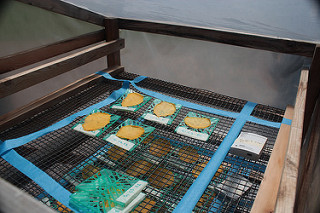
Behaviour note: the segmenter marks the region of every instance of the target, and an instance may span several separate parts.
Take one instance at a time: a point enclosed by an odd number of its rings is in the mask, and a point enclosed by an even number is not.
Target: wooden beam
[[[104,30],[98,31],[79,36],[69,39],[61,41],[34,49],[18,53],[8,56],[0,58],[0,74],[4,73],[26,66],[64,53],[89,45],[105,40],[105,34]]]
[[[240,32],[229,31],[214,29],[202,28],[195,26],[182,26],[170,24],[158,23],[143,21],[134,20],[119,18],[119,28],[127,30],[139,31],[153,33],[181,37],[222,43],[244,47],[259,49],[282,53],[286,53],[312,57],[315,45],[314,43],[305,42],[301,41],[294,41],[289,39],[251,34]]]
[[[28,118],[29,118],[38,113],[56,104],[67,98],[80,92],[98,82],[104,80],[103,76],[95,74],[92,74],[73,83],[44,97],[43,97],[32,102],[15,110],[4,115],[0,116],[0,131],[8,129],[16,124],[21,122]],[[124,67],[115,66],[117,67],[111,67],[107,69],[103,70],[103,71],[114,75],[124,71]]]
[[[119,50],[124,47],[124,42],[123,38],[118,40],[109,42],[105,42],[86,49],[54,61],[28,70],[6,78],[1,80],[0,81],[0,98],[4,97],[29,87],[61,74],[80,66],[100,58],[104,56]]]
[[[309,73],[307,94],[306,99],[306,105],[304,118],[303,131],[303,138],[304,138],[308,128],[315,105],[316,101],[319,96],[320,92],[320,46],[319,43],[315,49]]]
[[[67,16],[84,21],[101,26],[104,26],[104,19],[105,17],[101,15],[82,8],[76,6],[72,4],[59,0],[16,0],[23,3],[39,7],[40,8],[48,10],[53,12]]]
[[[298,172],[302,139],[303,128],[304,114],[306,99],[308,76],[309,71],[303,70],[301,74],[294,111],[290,134],[288,147],[285,159],[284,169],[282,175],[275,212],[280,213],[286,213],[294,211],[294,206],[297,186]]]
[[[105,20],[105,27],[106,37],[106,41],[110,41],[114,40],[119,39],[119,32],[118,21],[117,19],[107,18]],[[108,55],[107,58],[108,66],[120,66],[121,62],[120,61],[120,51],[117,51],[112,54]]]
[[[251,211],[253,213],[267,213],[274,212],[276,201],[282,173],[284,165],[285,156],[287,149],[289,139],[290,129],[290,125],[281,124],[278,135],[275,142],[264,176],[261,183]],[[284,117],[288,119],[292,119],[294,110],[292,106],[287,106]]]

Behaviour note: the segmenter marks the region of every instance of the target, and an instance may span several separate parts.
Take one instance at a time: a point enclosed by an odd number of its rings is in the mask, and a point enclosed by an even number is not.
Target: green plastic
[[[192,112],[190,112],[185,116],[188,117],[195,117],[206,118],[210,119],[211,123],[212,124],[208,127],[203,129],[198,129],[192,128],[186,125],[184,121],[185,120],[182,120],[175,130],[178,134],[186,135],[187,136],[201,140],[205,141],[209,138],[217,124],[219,120],[218,118],[211,117],[196,113]],[[182,134],[180,131],[177,130],[181,130],[182,129],[184,130]]]
[[[179,112],[182,107],[182,105],[180,104],[175,104],[176,110],[174,114],[164,117],[162,117],[162,121],[161,120],[157,121],[156,122],[165,124],[170,125],[173,121]],[[147,118],[148,114],[150,114],[155,117],[157,117],[154,113],[154,107],[158,104],[162,102],[162,100],[156,99],[155,99],[142,116],[142,118],[149,120],[151,120]],[[164,121],[163,120],[166,119],[166,122]]]
[[[84,181],[80,184],[75,187],[77,191],[70,196],[70,205],[77,210],[81,212],[107,212],[114,207],[123,208],[130,204],[137,196],[147,184],[147,182],[139,180],[139,179],[107,169],[104,169],[99,172]]]
[[[117,127],[107,135],[103,138],[105,140],[129,151],[132,151],[137,146],[150,134],[155,130],[155,128],[141,123],[141,122],[129,119],[128,119],[125,121]],[[144,128],[144,134],[138,138],[133,140],[126,140],[122,139],[123,142],[120,141],[119,144],[117,141],[117,143],[112,140],[110,140],[110,136],[115,136],[121,127],[127,125],[131,125],[140,126],[140,127]],[[130,146],[127,145],[130,144]]]
[[[94,109],[90,114],[90,115],[94,113],[100,112],[102,113],[106,113],[111,115],[109,124],[108,124],[104,127],[98,130],[92,131],[87,131],[83,130],[82,125],[84,122],[86,117],[90,116],[89,115],[85,116],[82,120],[73,126],[72,129],[82,132],[91,136],[95,136],[97,137],[99,136],[105,131],[113,124],[118,120],[119,120],[121,116],[116,115],[106,112],[103,111],[98,109]]]
[[[147,96],[143,94],[139,93],[141,95],[144,97],[143,100],[143,102],[137,105],[129,107],[122,107],[122,102],[126,96],[130,93],[138,93],[134,91],[130,89],[129,89],[124,93],[126,94],[122,95],[119,99],[118,98],[115,102],[111,107],[113,109],[119,110],[130,111],[134,112],[141,108],[144,105],[150,100],[153,99],[149,96]]]

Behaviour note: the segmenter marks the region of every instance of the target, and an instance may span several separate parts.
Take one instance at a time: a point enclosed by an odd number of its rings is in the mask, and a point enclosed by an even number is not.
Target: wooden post
[[[292,121],[290,134],[288,147],[285,159],[285,163],[284,168],[282,175],[275,211],[279,213],[284,213],[293,212],[294,210],[295,199],[297,187],[298,171],[299,167],[300,153],[302,141],[303,126],[305,105],[306,99],[308,75],[308,71],[304,69],[301,73],[300,81],[295,105],[294,110],[293,120]]]
[[[110,41],[119,39],[119,32],[118,19],[112,18],[106,18],[105,21],[106,40],[108,42]],[[107,56],[108,67],[116,66],[120,66],[120,51],[118,51],[114,53]]]
[[[285,124],[281,124],[281,125],[274,147],[269,161],[262,181],[260,185],[259,190],[250,213],[267,213],[274,212],[277,196],[281,178],[282,171],[284,166],[284,162],[288,144],[290,131],[290,125]],[[288,119],[292,119],[294,110],[292,106],[287,106],[284,117]]]
[[[319,97],[320,89],[320,44],[318,44],[315,49],[312,62],[309,73],[307,90],[306,101],[305,111],[303,127],[303,138],[304,138],[308,128],[311,118],[316,102],[318,95]]]

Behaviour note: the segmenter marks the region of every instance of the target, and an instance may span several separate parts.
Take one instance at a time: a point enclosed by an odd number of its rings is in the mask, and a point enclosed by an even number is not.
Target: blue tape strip
[[[0,146],[0,156],[1,156],[8,151],[12,149],[23,145],[37,138],[56,130],[65,126],[69,124],[76,118],[79,116],[81,116],[85,115],[89,113],[94,109],[100,108],[111,103],[112,102],[116,100],[122,95],[124,94],[129,87],[129,82],[125,81],[121,89],[115,91],[106,99],[81,111],[70,116],[46,128],[30,134],[19,138],[7,140],[3,142]]]
[[[191,186],[187,192],[177,206],[173,212],[178,213],[192,212],[195,206],[210,182],[217,171],[219,167],[229,151],[230,148],[234,141],[238,136],[241,131],[243,126],[246,122],[253,110],[256,104],[249,101],[243,108],[238,117],[230,129],[229,132],[220,145],[206,166]]]
[[[181,100],[168,96],[152,91],[138,87],[135,83],[131,82],[134,87],[141,92],[159,99],[168,101],[169,102],[177,104],[180,104],[186,107],[194,109],[205,112],[207,112],[218,115],[228,117],[237,118],[239,115],[239,113],[231,112],[213,108],[200,105],[186,101]]]
[[[77,212],[69,206],[69,202],[71,193],[63,187],[48,175],[29,161],[24,158],[15,151],[14,150],[10,150],[3,155],[1,157],[28,177],[31,179],[47,192],[49,194],[64,205],[73,211]]]
[[[112,80],[119,81],[138,83],[148,77],[144,76],[140,76],[136,78],[131,81],[123,79],[118,79],[114,78],[108,73],[101,71],[95,73],[99,75],[100,75],[106,78],[107,79]]]
[[[291,125],[292,121],[291,119],[283,118],[282,123],[287,125]]]
[[[167,96],[163,94],[138,87],[136,84],[148,77],[142,76],[140,76],[129,82],[136,88],[136,89],[145,94],[156,98],[177,104],[180,104],[186,107],[194,109],[205,112],[207,112],[218,115],[228,117],[237,118],[239,115],[239,113],[231,112],[217,109],[200,105],[185,101],[173,98],[174,97]],[[277,122],[273,122],[261,119],[251,116],[248,119],[248,121],[252,122],[266,126],[278,128],[280,128],[281,124],[282,123]],[[112,77],[110,74],[104,72],[99,72],[95,73],[101,75],[110,80],[122,81],[126,81],[128,80],[117,79]],[[290,125],[291,124],[291,120],[284,118],[282,122],[283,123]]]

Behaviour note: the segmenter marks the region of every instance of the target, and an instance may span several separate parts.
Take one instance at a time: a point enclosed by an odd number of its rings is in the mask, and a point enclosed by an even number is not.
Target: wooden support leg
[[[317,45],[317,46],[315,50],[309,74],[307,91],[306,102],[304,119],[303,130],[303,138],[304,138],[308,128],[311,118],[316,102],[318,95],[319,97],[320,91],[320,45]]]
[[[106,18],[105,21],[106,39],[106,41],[110,41],[119,39],[119,32],[118,19],[112,18]],[[118,51],[114,53],[107,56],[108,67],[116,66],[120,66],[120,51]]]

